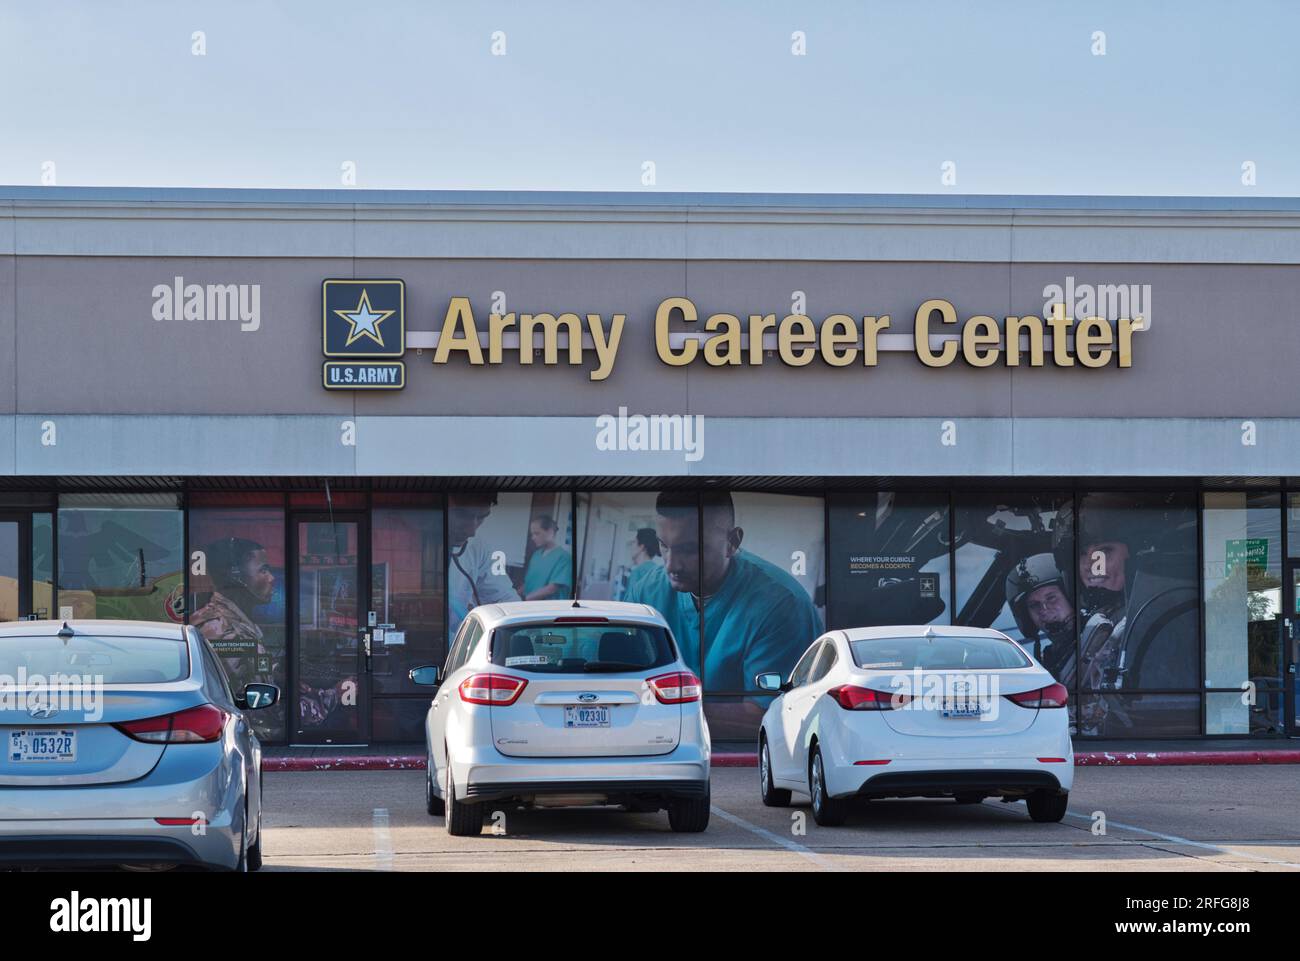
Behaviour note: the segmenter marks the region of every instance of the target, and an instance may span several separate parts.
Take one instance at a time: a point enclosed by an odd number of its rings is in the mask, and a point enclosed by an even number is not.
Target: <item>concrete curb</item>
[[[1076,767],[1123,766],[1300,764],[1300,749],[1263,749],[1239,751],[1095,752],[1075,752]],[[358,755],[330,757],[263,757],[262,770],[268,772],[369,771],[388,770],[425,770],[425,757],[410,755]],[[756,767],[757,755],[745,753],[715,753],[711,760],[712,767]]]

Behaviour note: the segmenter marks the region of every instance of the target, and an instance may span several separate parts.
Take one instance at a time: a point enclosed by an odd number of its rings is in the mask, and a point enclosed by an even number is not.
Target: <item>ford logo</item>
[[[587,693],[583,693],[578,696],[578,700],[584,702],[592,702],[598,699],[598,695],[589,692]]]

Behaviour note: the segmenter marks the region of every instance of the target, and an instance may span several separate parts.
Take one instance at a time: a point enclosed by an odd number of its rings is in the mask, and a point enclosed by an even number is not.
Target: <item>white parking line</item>
[[[770,842],[778,845],[811,861],[823,870],[837,870],[827,860],[795,841],[753,824],[712,804],[711,809],[713,814],[729,822],[747,830]]]
[[[1106,818],[1107,827],[1113,826],[1121,829],[1149,835],[1172,844],[1183,845],[1233,856],[1237,856],[1256,861],[1300,869],[1300,863],[1286,861],[1231,848],[1227,848],[1206,842],[1199,842],[1177,836],[1166,834],[1141,827],[1126,824]],[[1092,817],[1067,810],[1067,816],[1093,823]]]
[[[385,808],[374,808],[373,813],[373,825],[376,868],[381,871],[391,872],[393,868],[393,854],[391,838],[389,828],[389,811]]]

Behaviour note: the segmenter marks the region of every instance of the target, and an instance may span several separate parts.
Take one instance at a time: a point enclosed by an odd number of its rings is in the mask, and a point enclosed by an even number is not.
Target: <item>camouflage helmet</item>
[[[1026,602],[1029,594],[1041,587],[1052,585],[1058,586],[1068,600],[1071,594],[1069,582],[1058,567],[1056,558],[1050,553],[1041,553],[1021,559],[1014,569],[1008,574],[1005,583],[1006,599],[1023,639],[1036,640],[1041,633],[1028,613]]]

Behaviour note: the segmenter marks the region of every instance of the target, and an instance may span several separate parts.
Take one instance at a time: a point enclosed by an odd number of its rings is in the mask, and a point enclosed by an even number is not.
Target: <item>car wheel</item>
[[[771,807],[788,807],[791,802],[791,791],[784,789],[776,789],[773,784],[769,749],[767,741],[764,737],[760,740],[759,761],[759,771],[761,798],[763,805]]]
[[[445,822],[448,833],[453,836],[476,836],[481,834],[483,823],[483,807],[479,804],[459,801],[456,796],[454,779],[449,765],[448,770],[445,809]]]
[[[667,809],[670,827],[674,832],[685,833],[697,833],[706,830],[710,819],[711,795],[707,788],[703,797],[672,800],[668,802]]]
[[[260,813],[258,818],[256,839],[252,845],[247,849],[246,858],[246,870],[250,872],[260,871],[263,865],[261,822]]]
[[[1031,792],[1026,800],[1030,817],[1034,822],[1045,823],[1061,822],[1067,811],[1069,796],[1068,792],[1055,792],[1044,790]]]
[[[814,819],[819,826],[837,826],[844,823],[846,816],[846,802],[832,798],[827,793],[822,755],[819,747],[815,747],[810,764],[809,780]]]
[[[431,757],[428,762],[426,777],[426,811],[430,816],[441,817],[445,815],[445,801],[434,792],[433,780],[435,773],[435,766]]]

